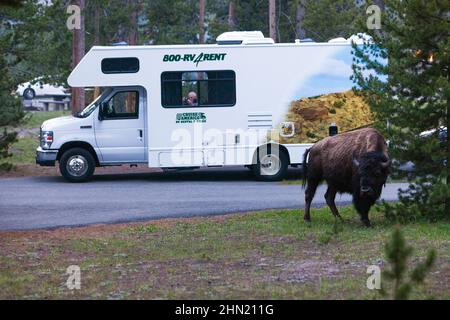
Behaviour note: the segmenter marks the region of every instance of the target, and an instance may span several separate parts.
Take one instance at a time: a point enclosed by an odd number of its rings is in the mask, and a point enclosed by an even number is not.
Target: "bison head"
[[[369,197],[377,199],[381,193],[382,186],[386,181],[388,173],[388,169],[390,164],[390,160],[382,153],[378,152],[367,152],[358,159],[353,154],[353,164],[357,167],[359,180],[360,196],[363,197]]]

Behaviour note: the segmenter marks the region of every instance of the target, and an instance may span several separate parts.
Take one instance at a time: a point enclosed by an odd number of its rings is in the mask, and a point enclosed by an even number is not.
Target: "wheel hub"
[[[71,175],[76,176],[80,176],[84,175],[87,171],[88,167],[86,158],[80,155],[75,155],[71,157],[70,157],[68,161],[67,162],[67,167],[66,165],[67,170]]]
[[[279,157],[273,154],[268,154],[270,155],[265,155],[261,160],[260,162],[261,172],[262,175],[276,175],[279,171],[281,168],[281,162]]]

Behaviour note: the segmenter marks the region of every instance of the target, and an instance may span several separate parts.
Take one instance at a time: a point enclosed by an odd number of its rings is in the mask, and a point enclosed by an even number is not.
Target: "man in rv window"
[[[197,100],[197,96],[196,92],[192,91],[190,93],[189,91],[187,98],[184,99],[184,103],[185,105],[194,106],[198,106]]]

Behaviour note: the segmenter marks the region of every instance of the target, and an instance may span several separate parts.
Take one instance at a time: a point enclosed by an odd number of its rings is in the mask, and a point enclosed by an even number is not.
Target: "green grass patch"
[[[39,138],[38,134],[35,134],[31,137],[18,138],[18,141],[13,144],[10,149],[11,157],[7,159],[8,162],[13,164],[26,163],[34,163],[35,161],[36,149],[39,145]]]
[[[70,115],[72,111],[46,111],[48,112],[41,111],[37,111],[35,112],[27,112],[25,116],[24,121],[23,127],[26,128],[39,128],[42,124],[45,121],[54,118]]]
[[[31,298],[158,299],[162,298],[177,299],[363,299],[383,298],[376,292],[366,289],[367,267],[373,264],[384,266],[384,245],[394,227],[385,220],[382,213],[374,212],[371,217],[374,228],[363,228],[353,208],[343,207],[339,209],[345,221],[336,221],[327,208],[311,210],[311,224],[304,224],[300,210],[274,210],[227,216],[138,223],[120,227],[108,226],[99,234],[95,228],[69,229],[63,231],[36,231],[32,239],[29,234],[16,233],[14,237],[4,237],[0,246],[0,299]],[[414,291],[414,298],[423,299],[430,298],[449,299],[450,245],[450,223],[421,223],[404,225],[402,229],[408,243],[414,247],[413,264],[424,258],[427,249],[432,247],[437,250],[438,260],[424,287]],[[68,265],[81,266],[81,290],[72,291],[64,287]]]

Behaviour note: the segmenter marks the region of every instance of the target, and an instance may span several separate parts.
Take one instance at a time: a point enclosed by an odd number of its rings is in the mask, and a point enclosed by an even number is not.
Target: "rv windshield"
[[[75,117],[84,118],[88,117],[96,108],[101,97],[105,95],[105,92],[110,91],[108,90],[104,92],[100,95],[86,107],[80,112],[75,113],[74,115]]]

